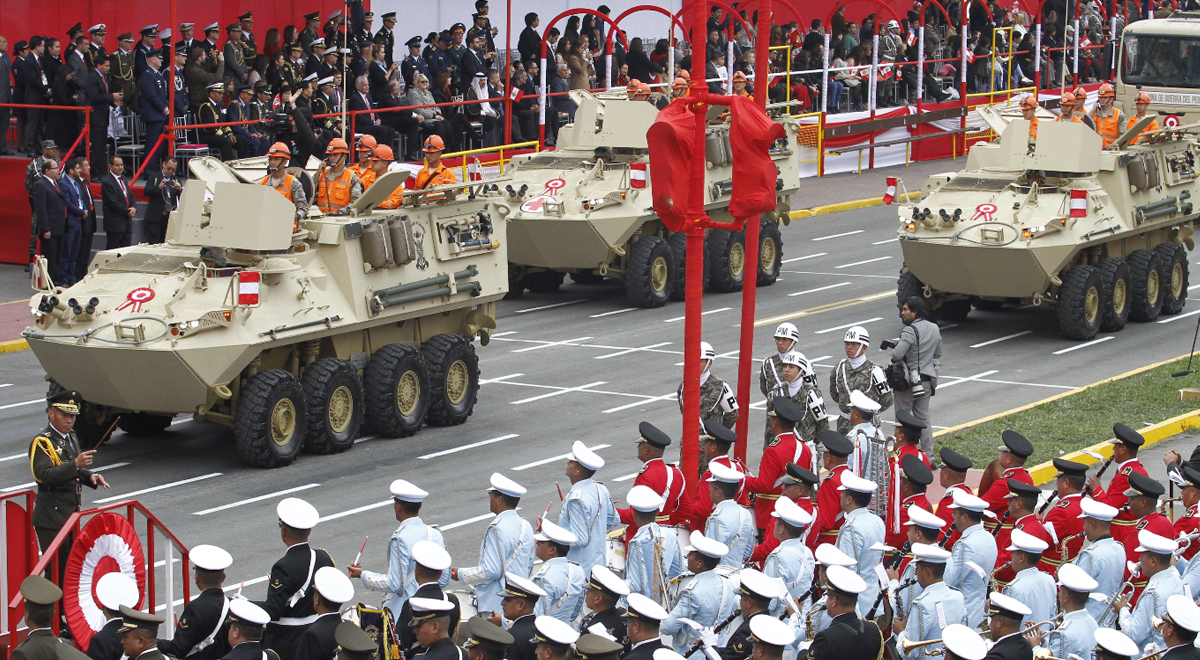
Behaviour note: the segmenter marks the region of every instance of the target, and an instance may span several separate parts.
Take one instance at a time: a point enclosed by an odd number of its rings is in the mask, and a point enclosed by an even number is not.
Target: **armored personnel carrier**
[[[555,151],[515,156],[505,171],[513,180],[502,189],[497,204],[509,223],[510,297],[518,296],[527,288],[538,293],[556,291],[568,272],[577,283],[597,283],[607,277],[623,280],[630,303],[643,307],[662,307],[668,299],[683,300],[686,238],[682,233],[671,234],[653,211],[646,133],[657,116],[657,108],[644,100],[628,100],[623,93],[570,92],[578,106],[573,123],[559,129]],[[794,120],[782,117],[788,138],[779,140],[771,153],[778,170],[778,208],[761,218],[757,285],[770,285],[778,277],[782,257],[782,243],[778,222],[788,222],[788,196],[798,188],[799,175]],[[720,116],[720,107],[710,114],[707,145],[706,208],[715,221],[732,222],[727,212],[732,184],[729,120]],[[706,238],[706,288],[717,291],[741,290],[745,267],[744,233],[711,229]]]
[[[250,465],[268,468],[290,464],[303,448],[319,454],[349,450],[361,430],[386,437],[412,436],[425,424],[454,425],[467,421],[476,402],[480,371],[472,340],[487,344],[496,302],[507,292],[507,242],[505,224],[476,182],[405,193],[403,207],[392,211],[375,210],[406,178],[404,171],[385,174],[343,215],[322,215],[315,205],[306,219],[296,220],[294,204],[270,187],[243,183],[232,170],[214,159],[195,159],[188,165],[199,178],[186,181],[177,211],[171,214],[166,243],[101,251],[82,280],[66,290],[45,279],[40,263],[31,302],[33,324],[24,334],[51,381],[51,389],[77,389],[86,402],[76,426],[86,446],[99,441],[118,415],[120,428],[135,434],[162,431],[180,413],[232,427],[240,455]]]
[[[1138,136],[1151,119],[1140,120],[1106,149],[1095,132],[1083,124],[1040,120],[1033,141],[1028,120],[1008,118],[986,108],[982,113],[1001,138],[971,147],[965,171],[929,176],[919,201],[900,206],[898,235],[905,260],[897,288],[898,302],[922,295],[933,315],[951,319],[964,318],[972,308],[995,310],[1007,304],[1030,304],[1055,308],[1061,333],[1070,339],[1088,340],[1101,331],[1122,330],[1127,320],[1150,322],[1162,314],[1179,314],[1186,302],[1189,277],[1187,251],[1194,247],[1192,236],[1197,215],[1191,200],[1198,190],[1196,163],[1200,147],[1194,134],[1200,125],[1168,128]]]

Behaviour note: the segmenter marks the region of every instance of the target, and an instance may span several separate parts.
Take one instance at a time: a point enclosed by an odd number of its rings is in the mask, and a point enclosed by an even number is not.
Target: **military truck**
[[[495,304],[507,291],[507,241],[504,222],[478,183],[443,186],[405,194],[403,206],[395,210],[375,209],[407,178],[404,172],[385,173],[344,215],[324,215],[314,206],[306,219],[297,219],[293,203],[271,187],[246,184],[226,165],[209,157],[188,163],[197,178],[185,182],[178,209],[171,214],[165,243],[98,252],[84,278],[68,289],[53,284],[39,263],[31,306],[33,324],[23,333],[51,381],[51,390],[76,389],[86,401],[76,426],[86,447],[98,442],[114,421],[130,434],[150,434],[166,428],[178,413],[232,427],[238,453],[251,466],[270,468],[290,464],[301,450],[329,454],[348,450],[362,431],[392,438],[416,434],[422,426],[464,424],[476,403],[480,372],[473,339],[485,345],[494,326]]]
[[[1189,278],[1187,251],[1193,249],[1193,230],[1198,216],[1191,200],[1197,192],[1198,124],[1143,133],[1150,117],[1140,120],[1106,149],[1097,134],[1085,124],[1039,120],[1035,140],[1030,140],[1030,122],[985,109],[980,112],[1001,138],[972,146],[964,171],[929,176],[918,201],[900,205],[898,237],[905,261],[897,285],[898,305],[913,295],[923,297],[935,318],[962,319],[973,308],[997,311],[1007,304],[1032,304],[1056,309],[1060,332],[1069,339],[1088,340],[1101,331],[1122,330],[1127,320],[1146,322],[1181,312],[1186,303]]]
[[[1174,12],[1170,18],[1141,20],[1127,26],[1122,30],[1120,55],[1114,83],[1117,99],[1125,112],[1132,113],[1134,109],[1133,98],[1140,92],[1146,92],[1151,100],[1150,111],[1158,116],[1159,125],[1180,125],[1200,121],[1200,81],[1197,77],[1197,59],[1200,55],[1200,12]]]
[[[653,211],[646,133],[658,114],[654,105],[642,100],[628,100],[623,93],[575,91],[570,92],[578,106],[572,123],[560,128],[554,151],[515,156],[505,171],[512,180],[499,191],[498,207],[509,225],[510,297],[520,296],[525,289],[542,293],[556,291],[568,273],[576,283],[593,284],[608,278],[622,280],[630,302],[641,307],[657,307],[684,297],[686,235],[669,232]],[[782,262],[782,241],[778,224],[789,220],[789,195],[798,188],[799,176],[795,120],[780,118],[788,133],[770,151],[778,170],[776,211],[762,215],[756,280],[760,287],[776,281]],[[721,107],[710,112],[706,150],[706,208],[714,221],[732,222],[727,210],[733,185],[728,117],[721,117]],[[711,229],[706,236],[706,283],[709,290],[725,292],[741,290],[745,267],[745,233]]]

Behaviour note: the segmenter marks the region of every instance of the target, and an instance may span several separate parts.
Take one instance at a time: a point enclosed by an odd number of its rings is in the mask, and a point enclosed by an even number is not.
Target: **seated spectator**
[[[420,116],[420,131],[423,137],[436,134],[440,136],[451,151],[458,151],[457,141],[452,134],[451,127],[442,114],[440,108],[432,107],[414,107],[412,111],[414,115]],[[424,74],[417,73],[414,77],[414,86],[408,90],[407,99],[407,106],[429,106],[437,103],[429,90],[430,82]]]

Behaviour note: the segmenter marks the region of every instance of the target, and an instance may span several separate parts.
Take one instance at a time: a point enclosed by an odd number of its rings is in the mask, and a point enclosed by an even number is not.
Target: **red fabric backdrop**
[[[31,213],[27,194],[23,184],[25,171],[30,160],[22,158],[0,158],[0,182],[5,182],[0,187],[0,234],[3,238],[0,242],[0,262],[24,264],[28,262],[28,248]]]

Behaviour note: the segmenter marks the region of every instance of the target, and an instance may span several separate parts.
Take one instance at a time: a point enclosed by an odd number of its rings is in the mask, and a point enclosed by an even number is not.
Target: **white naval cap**
[[[638,619],[649,621],[661,621],[666,619],[670,615],[663,607],[653,600],[640,593],[630,593],[626,598],[628,616]]]
[[[752,639],[757,642],[778,647],[789,646],[795,639],[795,635],[789,625],[772,616],[755,616],[750,619],[749,623]]]
[[[562,545],[573,546],[578,542],[577,536],[568,530],[548,520],[542,519],[541,528],[534,536],[536,541],[547,541]]]
[[[1081,498],[1080,505],[1081,513],[1077,518],[1091,518],[1106,522],[1110,522],[1118,515],[1119,511],[1114,507],[1105,503],[1099,502],[1089,497]]]
[[[403,479],[396,479],[390,485],[390,491],[393,498],[397,500],[413,503],[421,503],[429,494],[428,492]]]
[[[915,561],[930,563],[946,563],[950,558],[952,553],[935,544],[913,543],[911,548]]]
[[[317,570],[314,576],[314,586],[323,598],[334,603],[341,604],[348,602],[354,598],[354,587],[349,578],[338,569],[326,566]]]
[[[605,466],[605,460],[580,441],[575,441],[572,446],[572,450],[570,459],[578,463],[589,470],[596,471]]]
[[[191,549],[188,554],[188,559],[196,568],[208,571],[225,571],[232,563],[232,556],[223,549],[213,545],[202,544]]]
[[[323,86],[332,85],[334,82],[334,76],[328,76],[321,78],[318,82],[318,86]]]
[[[264,626],[271,620],[269,614],[261,607],[245,598],[232,598],[229,604],[229,612],[237,621],[259,626]]]
[[[780,583],[757,570],[750,568],[740,570],[739,577],[740,583],[739,587],[740,591],[749,596],[767,600],[775,599],[780,597]]]
[[[855,560],[833,545],[828,543],[824,543],[817,546],[814,556],[816,562],[827,567],[838,566],[846,567],[858,565]]]
[[[547,595],[545,591],[535,583],[528,579],[517,575],[511,572],[505,572],[504,577],[504,590],[496,595],[503,597],[514,597],[532,599],[543,597]]]
[[[100,32],[106,32],[106,24],[100,23],[88,28],[87,32],[91,33]]]
[[[1194,633],[1200,632],[1200,607],[1185,595],[1176,594],[1168,597],[1166,605],[1166,619],[1174,625]]]
[[[454,608],[454,604],[448,600],[437,598],[412,597],[407,600],[411,607],[412,613],[412,619],[409,623],[409,627],[415,627],[424,621],[442,616],[448,616]]]
[[[1032,613],[1031,609],[1027,606],[1014,598],[1005,595],[997,591],[993,591],[989,596],[990,606],[990,613],[1019,619]]]
[[[683,656],[672,649],[664,647],[662,648],[656,649],[652,655],[652,660],[684,660]]]
[[[872,493],[878,488],[877,484],[873,482],[858,476],[848,471],[844,471],[841,476],[841,483],[838,487],[838,491],[853,491],[863,493]]]
[[[590,576],[587,582],[587,587],[599,591],[607,591],[621,597],[629,596],[631,592],[627,584],[619,577],[604,565],[600,564],[595,564],[592,569]]]
[[[986,656],[988,649],[987,644],[977,632],[962,624],[957,623],[946,626],[942,631],[942,638],[945,648],[951,653],[962,660],[981,660]]]
[[[1125,634],[1111,628],[1097,628],[1094,633],[1094,637],[1097,647],[1111,654],[1132,658],[1140,655],[1140,647]]]
[[[1137,537],[1138,545],[1135,549],[1135,552],[1149,552],[1166,555],[1171,554],[1179,547],[1174,539],[1164,537],[1154,533],[1146,529],[1140,529]]]
[[[691,552],[692,550],[713,558],[721,558],[728,554],[728,546],[720,541],[708,538],[698,531],[692,531],[689,538],[690,545],[683,548],[682,551],[685,555]]]
[[[319,515],[315,507],[302,499],[289,497],[282,500],[277,506],[277,515],[280,521],[293,529],[310,530],[319,522]]]
[[[100,604],[106,609],[116,612],[120,611],[121,606],[135,608],[139,600],[140,593],[136,581],[121,571],[113,571],[102,576],[96,584],[96,597]]]
[[[877,413],[881,408],[880,404],[868,397],[861,390],[853,390],[850,394],[850,405],[866,413],[871,414]]]
[[[204,30],[205,32],[213,30],[219,30],[219,22],[213,22],[205,27]]]
[[[782,520],[788,524],[797,527],[804,527],[812,523],[812,515],[805,510],[788,497],[780,497],[775,501],[774,510],[771,515]]]
[[[948,508],[962,508],[973,511],[980,512],[985,512],[988,508],[988,503],[982,499],[961,489],[953,489],[952,500]]]
[[[1047,542],[1019,529],[1013,529],[1010,539],[1011,545],[1005,550],[1012,551],[1017,550],[1030,553],[1039,554],[1043,553],[1050,546]]]
[[[920,526],[924,528],[935,529],[940,529],[945,526],[946,521],[923,508],[915,505],[908,508],[909,521],[904,524],[907,526]]]
[[[443,571],[451,566],[451,556],[443,547],[432,541],[422,540],[414,544],[412,548],[412,557],[416,563],[430,570],[437,571]]]
[[[1098,588],[1098,582],[1079,566],[1072,563],[1065,563],[1058,569],[1057,580],[1058,584],[1067,589],[1072,591],[1090,594]]]
[[[853,594],[858,594],[866,590],[866,583],[857,573],[844,566],[831,566],[826,569],[826,578],[831,588],[844,593]]]
[[[510,497],[519,498],[526,494],[527,489],[519,484],[500,473],[496,472],[491,475],[490,480],[490,491],[497,491]]]
[[[535,641],[539,643],[551,643],[567,647],[577,641],[580,635],[575,629],[565,622],[548,615],[541,615],[536,617],[534,621],[535,631]]]
[[[714,460],[708,466],[711,475],[707,480],[708,482],[735,483],[739,483],[745,478],[745,474],[739,470],[724,465]]]
[[[643,513],[658,512],[661,508],[664,502],[663,497],[647,486],[641,485],[632,487],[626,497],[627,503],[634,509]]]
[[[169,42],[172,32],[171,28],[167,28],[162,30],[159,34],[160,40],[161,38],[164,42]]]

